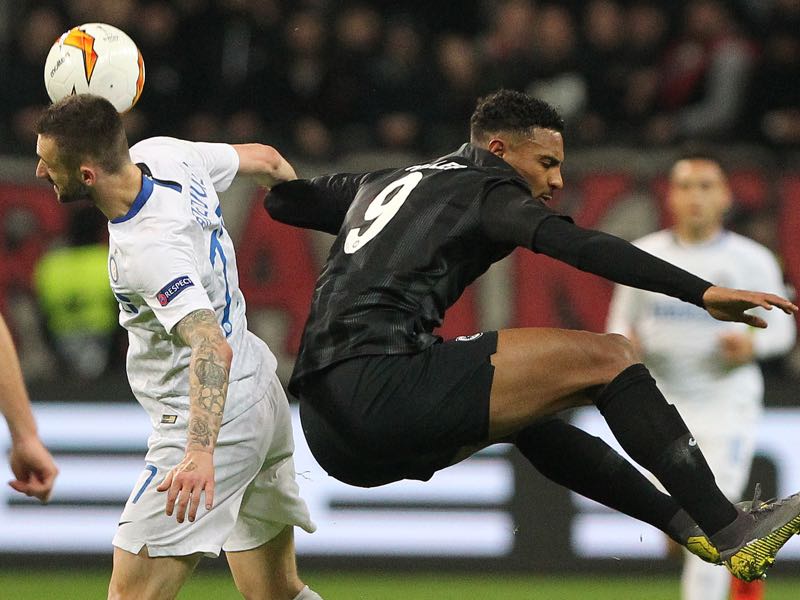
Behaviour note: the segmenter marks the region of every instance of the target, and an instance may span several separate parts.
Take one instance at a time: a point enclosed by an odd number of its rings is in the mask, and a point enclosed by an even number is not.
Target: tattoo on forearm
[[[189,428],[189,444],[193,446],[197,446],[205,448],[211,446],[213,433],[208,423],[199,417],[194,417],[190,419]]]
[[[216,415],[222,415],[224,408],[226,387],[228,374],[225,368],[213,361],[213,359],[198,358],[195,367],[195,372],[200,386],[198,399],[201,406],[205,409]]]
[[[177,326],[178,335],[184,342],[192,347],[192,356],[189,377],[190,413],[188,433],[188,447],[213,450],[222,420],[227,392],[230,358],[221,352],[225,343],[224,335],[212,310],[198,310],[184,317]]]

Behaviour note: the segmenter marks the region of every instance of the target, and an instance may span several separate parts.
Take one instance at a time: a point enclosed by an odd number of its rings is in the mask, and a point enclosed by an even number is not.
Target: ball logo
[[[181,276],[166,284],[156,295],[157,300],[161,306],[165,306],[184,290],[195,285],[194,284],[189,276]]]
[[[98,58],[97,54],[94,50],[94,46],[95,38],[79,28],[75,27],[69,31],[63,42],[65,45],[69,45],[80,49],[83,55],[85,72],[87,82],[91,82],[92,75]]]

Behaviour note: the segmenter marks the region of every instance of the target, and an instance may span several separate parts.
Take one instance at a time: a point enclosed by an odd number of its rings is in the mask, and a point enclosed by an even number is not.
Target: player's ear
[[[97,174],[95,170],[87,165],[81,165],[79,169],[81,180],[84,185],[91,186],[95,185],[97,178]]]
[[[507,145],[505,141],[499,138],[492,138],[488,144],[488,150],[502,159],[507,150]]]

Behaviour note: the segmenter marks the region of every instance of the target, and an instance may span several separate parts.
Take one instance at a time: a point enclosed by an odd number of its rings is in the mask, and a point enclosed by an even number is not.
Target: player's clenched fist
[[[213,507],[214,487],[214,477],[213,454],[205,451],[193,450],[187,452],[182,461],[170,471],[162,483],[156,489],[161,492],[167,491],[166,514],[171,517],[177,504],[176,518],[181,524],[187,516],[187,507],[189,522],[194,521],[200,502],[201,495],[205,492],[205,507],[207,511]]]

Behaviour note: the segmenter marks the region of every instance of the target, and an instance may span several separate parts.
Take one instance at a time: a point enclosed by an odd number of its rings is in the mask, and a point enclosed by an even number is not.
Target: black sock
[[[658,490],[644,475],[602,440],[560,419],[554,418],[538,422],[522,430],[515,439],[516,446],[538,471],[551,480],[569,489],[618,511],[647,523],[667,532],[670,522],[681,509],[674,499]]]
[[[596,398],[595,403],[618,441],[632,458],[655,475],[674,499],[686,510],[708,536],[712,535],[734,521],[738,514],[735,508],[725,497],[716,485],[714,477],[698,446],[675,407],[668,403],[656,386],[655,382],[644,365],[636,364],[627,368],[608,384]]]

